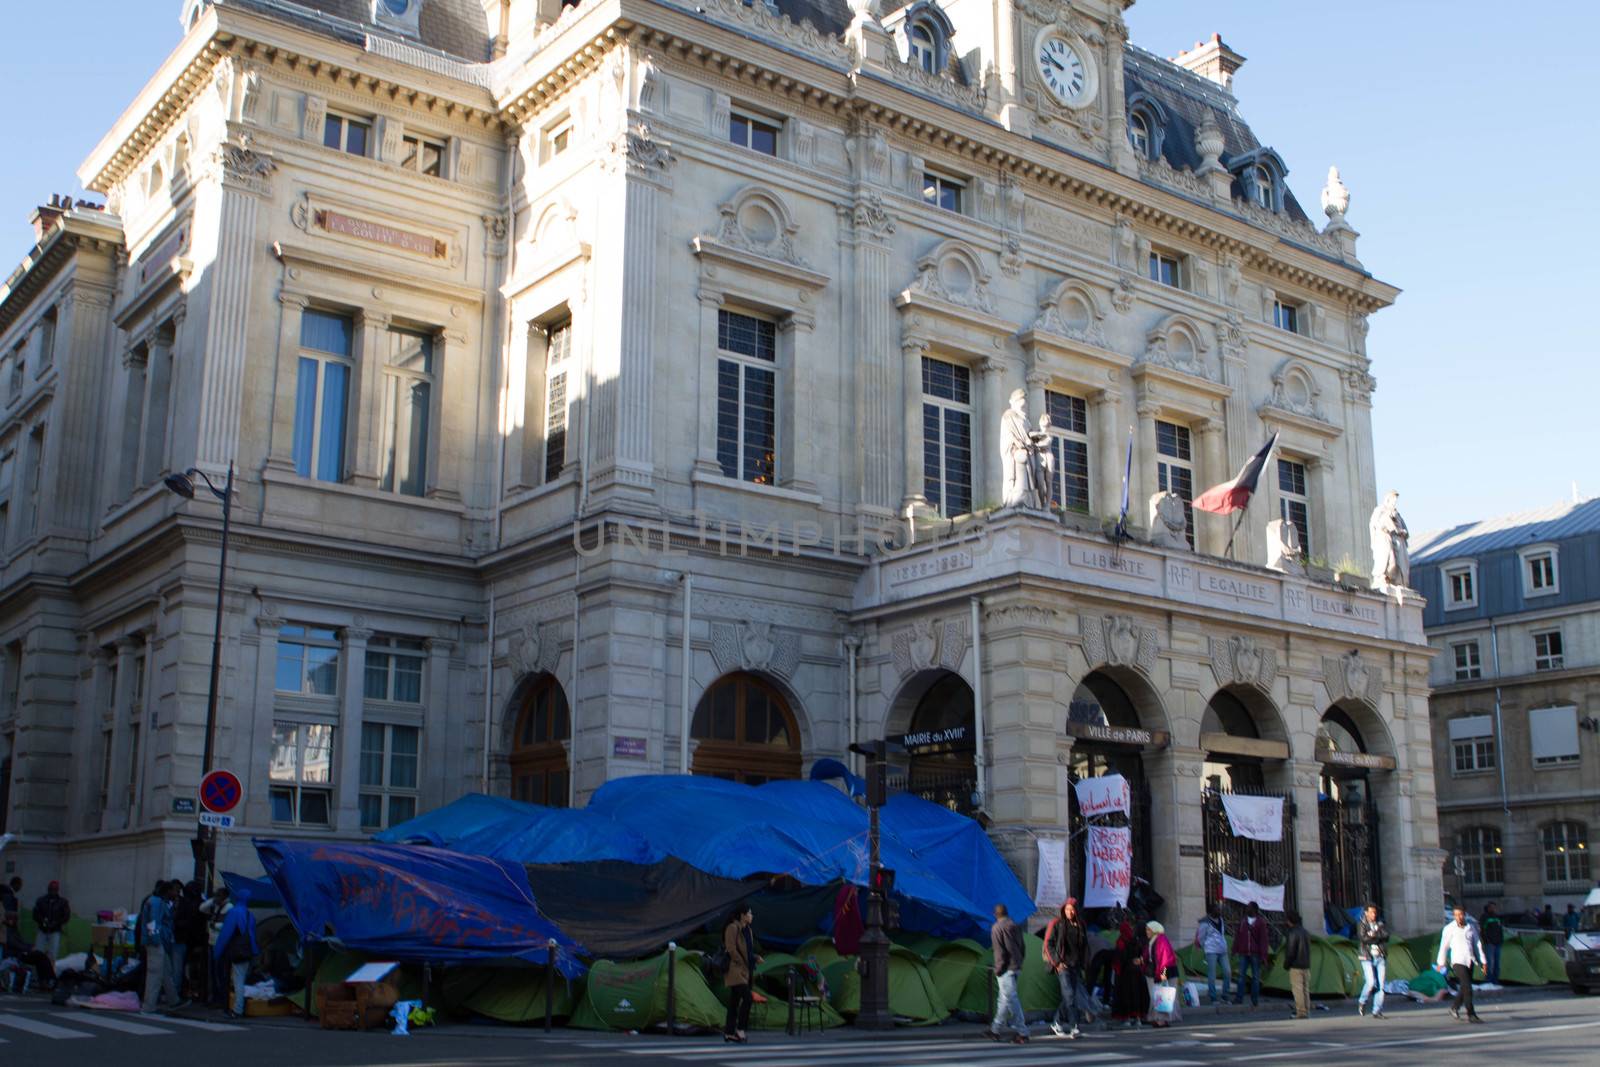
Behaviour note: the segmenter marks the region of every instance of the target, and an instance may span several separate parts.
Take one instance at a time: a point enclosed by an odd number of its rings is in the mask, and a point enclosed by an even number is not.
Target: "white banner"
[[[1282,840],[1283,799],[1279,797],[1248,796],[1233,794],[1223,794],[1222,800],[1234,836],[1262,841],[1275,842]]]
[[[1085,898],[1083,903],[1086,908],[1126,906],[1131,882],[1131,829],[1091,826],[1087,830],[1085,849]]]
[[[1131,808],[1130,791],[1127,781],[1120,773],[1080,779],[1075,785],[1080,813],[1084,819],[1088,819],[1116,812],[1129,813]]]
[[[1065,869],[1065,841],[1061,839],[1038,838],[1037,843],[1039,856],[1036,886],[1035,903],[1038,908],[1056,911],[1065,903],[1067,892]]]
[[[1264,911],[1283,912],[1285,886],[1263,886],[1252,881],[1235,879],[1223,874],[1223,898],[1247,904],[1253,902]]]

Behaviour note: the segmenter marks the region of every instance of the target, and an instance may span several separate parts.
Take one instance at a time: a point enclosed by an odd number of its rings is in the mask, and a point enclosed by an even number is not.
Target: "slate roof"
[[[480,0],[424,0],[419,19],[419,44],[470,62],[483,63],[490,59],[491,42]],[[371,0],[222,0],[222,4],[252,9],[275,18],[354,44],[363,44],[367,32],[388,35],[371,24]]]
[[[1565,502],[1541,509],[1466,523],[1448,529],[1430,532],[1412,540],[1411,561],[1416,565],[1479,555],[1494,550],[1562,540],[1580,535],[1600,532],[1600,497],[1578,502]]]

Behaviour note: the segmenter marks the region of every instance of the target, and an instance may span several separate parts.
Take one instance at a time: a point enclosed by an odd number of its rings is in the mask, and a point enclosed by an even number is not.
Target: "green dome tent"
[[[1522,935],[1515,939],[1520,942],[1534,970],[1542,976],[1547,982],[1565,984],[1569,981],[1564,965],[1550,936],[1546,935]]]
[[[987,986],[992,959],[987,949],[972,940],[961,939],[943,943],[934,953],[926,966],[946,1005],[957,1011],[987,1016],[990,1008]]]
[[[809,962],[814,961],[817,966],[823,969],[842,958],[830,937],[819,935],[805,942],[793,954],[801,960]]]
[[[598,1030],[641,1030],[667,1021],[667,988],[668,954],[664,952],[644,960],[621,962],[597,961],[590,970],[584,992],[572,1014],[570,1025],[576,1028]],[[709,987],[699,967],[699,957],[693,953],[679,953],[676,960],[675,977],[676,1018],[679,1023],[719,1031],[725,1022],[726,1009]]]
[[[1405,941],[1397,937],[1392,937],[1388,945],[1386,976],[1387,980],[1392,981],[1404,980],[1409,982],[1421,972]]]
[[[1419,969],[1430,969],[1436,965],[1441,931],[1436,932],[1407,939],[1406,944],[1416,964]],[[1481,966],[1475,966],[1473,972],[1473,982],[1485,981],[1485,972]],[[1502,978],[1504,978],[1504,952],[1502,958]]]
[[[927,1025],[941,1022],[951,1011],[921,958],[903,946],[891,945],[889,952],[889,994],[891,1015],[912,1025]],[[844,957],[827,965],[823,971],[829,987],[829,1005],[840,1017],[853,1018],[860,1010],[861,981],[855,957]]]
[[[1311,935],[1310,995],[1325,997],[1344,997],[1352,986],[1358,992],[1361,984],[1359,966],[1355,967],[1354,977],[1349,976],[1349,963],[1340,952],[1340,946],[1330,943],[1332,939]],[[1262,977],[1263,988],[1286,994],[1291,992],[1288,970],[1282,966],[1282,951],[1280,948],[1272,957]]]
[[[1499,975],[1501,982],[1529,986],[1541,986],[1547,984],[1547,980],[1532,963],[1526,949],[1526,941],[1520,937],[1507,937],[1502,945]]]
[[[861,981],[855,957],[842,957],[824,967],[824,973],[828,986],[830,1006],[844,1018],[853,1019],[859,1012],[860,1003]]]
[[[504,1022],[514,1023],[542,1021],[545,1015],[545,987],[547,971],[542,968],[465,966],[446,968],[443,974],[443,996],[445,1004],[453,1011],[466,1011]],[[552,988],[551,1008],[553,1019],[564,1020],[571,1017],[576,999],[581,993],[581,982],[571,983],[559,977]]]

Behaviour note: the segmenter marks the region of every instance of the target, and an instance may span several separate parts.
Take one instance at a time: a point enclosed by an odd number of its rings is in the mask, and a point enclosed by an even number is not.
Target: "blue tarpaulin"
[[[459,852],[525,863],[552,864],[615,860],[645,865],[655,864],[665,858],[644,836],[614,820],[586,809],[557,809],[476,793],[375,835],[374,841],[395,844],[426,844]]]
[[[557,946],[557,970],[572,978],[585,970],[576,956],[583,950],[540,913],[521,864],[428,847],[257,840],[254,846],[302,939],[334,939],[347,948],[402,961],[457,963],[517,958],[541,964],[547,960],[547,944],[553,939]]]
[[[251,878],[233,872],[225,871],[220,875],[232,898],[235,902],[243,902],[255,907],[282,907],[282,901],[276,888],[270,880]]]

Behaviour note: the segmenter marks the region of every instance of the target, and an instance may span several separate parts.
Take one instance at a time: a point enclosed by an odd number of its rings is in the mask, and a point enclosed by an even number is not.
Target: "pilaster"
[[[922,417],[922,360],[929,348],[929,342],[921,339],[905,339],[901,343],[902,360],[903,432],[901,437],[904,461],[904,492],[900,512],[914,511],[921,512],[928,510],[928,503],[924,493],[925,475],[923,449]]]
[[[272,415],[266,468],[286,473],[295,473],[294,436],[299,366],[299,351],[303,314],[309,302],[304,295],[280,291],[279,298],[281,313],[274,383]]]
[[[1120,398],[1114,390],[1101,390],[1089,395],[1092,439],[1095,459],[1095,491],[1091,500],[1091,509],[1104,518],[1120,515],[1122,483],[1126,459],[1124,450],[1126,446],[1120,418]]]
[[[360,829],[359,805],[360,748],[366,653],[373,631],[356,627],[347,627],[342,633],[340,691],[338,725],[334,741],[337,776],[335,782],[335,810],[332,823],[334,829],[350,832]]]

